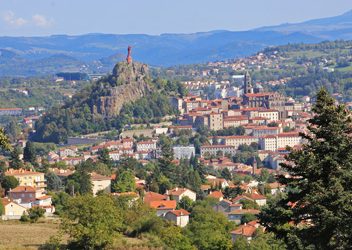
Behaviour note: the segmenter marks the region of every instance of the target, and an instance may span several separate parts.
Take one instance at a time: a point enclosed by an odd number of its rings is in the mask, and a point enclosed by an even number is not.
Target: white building
[[[195,155],[195,147],[192,145],[188,145],[190,146],[175,146],[173,147],[174,157],[176,159],[189,159],[193,156]]]
[[[232,156],[234,156],[236,153],[236,147],[232,146],[224,145],[207,145],[205,146],[201,146],[201,156],[204,157],[204,155],[208,154],[211,155],[217,155],[218,152],[220,152],[223,154],[221,155],[229,154]]]
[[[192,201],[196,201],[196,193],[189,189],[185,188],[180,188],[176,187],[176,188],[167,191],[166,195],[169,195],[171,200],[175,200],[178,203],[183,197],[187,197],[191,199]]]
[[[237,150],[239,146],[245,144],[245,145],[249,145],[253,143],[258,143],[258,138],[251,136],[220,136],[222,137],[217,137],[219,143],[229,146],[234,146]]]
[[[176,210],[168,211],[164,216],[164,218],[168,220],[173,221],[175,224],[176,225],[180,227],[184,227],[188,224],[189,220],[189,212],[183,209],[178,209],[180,210]]]
[[[265,150],[276,151],[279,149],[287,147],[287,146],[292,147],[299,145],[302,143],[302,139],[297,132],[290,132],[288,133],[283,133],[276,135],[271,135],[265,136],[259,139],[259,145],[262,150]]]
[[[150,140],[148,141],[141,141],[137,143],[136,142],[136,147],[137,151],[151,151],[156,149],[157,145],[156,141]]]

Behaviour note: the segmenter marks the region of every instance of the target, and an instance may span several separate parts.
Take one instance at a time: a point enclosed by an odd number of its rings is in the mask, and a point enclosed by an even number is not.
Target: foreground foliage
[[[344,105],[336,105],[334,100],[324,88],[317,94],[317,101],[313,109],[315,115],[309,122],[308,132],[303,136],[307,142],[301,150],[293,150],[287,159],[291,162],[282,166],[289,172],[290,176],[280,176],[279,182],[287,186],[287,194],[269,205],[260,215],[261,221],[268,229],[286,241],[290,249],[349,249],[352,244],[352,220],[351,216],[352,212],[352,140],[351,136],[352,130],[352,124],[351,115]]]

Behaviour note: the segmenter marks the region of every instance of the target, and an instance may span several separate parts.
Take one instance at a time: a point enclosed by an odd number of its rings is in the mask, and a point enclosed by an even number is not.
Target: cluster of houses
[[[1,199],[2,204],[4,208],[4,212],[2,216],[3,220],[15,219],[19,219],[22,215],[27,213],[28,209],[35,207],[39,207],[45,210],[45,216],[51,216],[55,212],[55,208],[52,204],[52,200],[50,196],[46,194],[46,181],[44,177],[44,173],[21,169],[18,170],[10,169],[5,172],[5,176],[13,176],[18,180],[19,184],[17,187],[8,191],[7,196]]]

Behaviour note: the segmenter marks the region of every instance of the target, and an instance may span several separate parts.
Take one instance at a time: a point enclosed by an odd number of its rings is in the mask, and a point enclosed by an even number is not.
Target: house
[[[151,192],[145,192],[144,195],[143,199],[144,203],[149,204],[154,201],[165,201],[169,199],[170,198],[166,195],[164,195],[157,193],[153,192],[149,191]]]
[[[285,190],[285,186],[277,182],[273,182],[275,183],[268,183],[268,186],[270,190],[271,195],[276,195],[276,194],[284,191]]]
[[[259,206],[263,206],[266,205],[266,197],[260,194],[254,193],[250,194],[246,194],[246,196],[247,196],[252,200],[256,202]]]
[[[224,178],[220,178],[214,177],[214,178],[211,176],[206,176],[207,181],[209,185],[213,188],[217,188],[217,187],[222,189],[226,189],[224,188],[229,187],[229,183]]]
[[[256,232],[260,226],[260,224],[256,221],[252,221],[248,223],[240,226],[235,230],[231,232],[232,242],[235,242],[239,237],[243,237],[247,239],[247,241],[251,241]]]
[[[30,186],[19,186],[13,189],[8,192],[8,196],[10,200],[13,200],[20,204],[23,203],[30,203],[36,200],[36,189]]]
[[[19,182],[19,186],[29,186],[33,187],[38,190],[36,191],[40,191],[44,192],[46,187],[47,187],[46,181],[44,177],[44,173],[36,172],[29,170],[20,169],[16,170],[12,169],[8,169],[5,173],[5,176],[12,176],[16,178]]]
[[[1,198],[0,201],[1,202],[3,207],[4,207],[4,212],[2,216],[1,215],[2,220],[20,219],[22,215],[27,213],[27,208],[26,208],[7,198]]]
[[[64,148],[59,149],[59,154],[61,158],[74,157],[76,156],[78,151],[77,147],[73,147],[74,146],[70,147]]]
[[[120,159],[120,151],[118,150],[114,150],[116,151],[111,151],[108,153],[111,160],[114,161],[119,161]]]
[[[168,190],[166,194],[170,196],[170,199],[175,200],[176,200],[177,204],[183,197],[187,197],[189,198],[193,201],[196,201],[196,193],[191,190],[190,190],[186,188],[179,188],[177,187],[171,190]]]
[[[132,139],[128,137],[127,137],[125,138],[124,138],[121,140],[123,148],[131,148],[133,147],[133,143],[134,143],[133,139]]]
[[[234,210],[228,213],[228,220],[231,221],[235,222],[237,224],[241,224],[242,217],[246,214],[251,214],[256,215],[260,213],[260,210],[254,209],[236,209],[238,210]]]
[[[176,205],[177,205],[175,200],[165,200],[167,201],[161,200],[163,201],[151,201],[149,204],[150,207],[156,209],[156,212],[157,216],[163,216],[168,212],[176,209]]]
[[[84,162],[84,158],[83,156],[81,157],[68,157],[62,158],[62,161],[65,162],[66,165],[73,166],[80,164],[82,162]]]
[[[164,218],[170,221],[173,221],[175,224],[176,225],[180,227],[184,227],[188,224],[189,220],[189,212],[183,209],[178,209],[180,210],[176,210],[168,211],[164,216]]]
[[[234,202],[232,203],[237,203],[237,204],[241,202],[243,200],[254,201],[254,200],[247,196],[243,195],[240,195],[236,197],[232,200]]]
[[[210,194],[206,197],[210,197],[219,200],[217,201],[222,201],[223,199],[223,193],[220,191],[210,191]]]
[[[48,159],[49,163],[59,162],[58,161],[60,160],[60,156],[54,152],[52,151],[48,153]]]
[[[33,205],[40,206],[51,206],[52,204],[52,197],[48,195],[43,195],[45,196],[37,197],[36,199],[33,203]]]
[[[93,195],[95,195],[100,191],[104,191],[108,193],[111,193],[111,177],[101,175],[94,172],[92,173],[91,174],[91,178]]]
[[[242,209],[243,205],[242,204],[232,203],[231,201],[224,199],[222,200],[213,206],[213,210],[217,212],[219,212],[227,215],[230,211],[231,212],[235,210],[239,210]]]

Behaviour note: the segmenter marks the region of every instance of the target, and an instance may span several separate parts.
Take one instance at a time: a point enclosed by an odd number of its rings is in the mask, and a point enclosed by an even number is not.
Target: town
[[[53,250],[79,249],[94,250],[304,250],[336,250],[351,249],[352,241],[352,13],[350,0],[330,1],[304,1],[188,1],[112,1],[57,1],[1,1],[0,21],[0,249]]]
[[[260,213],[260,207],[266,205],[267,199],[284,191],[286,187],[275,180],[275,175],[282,174],[281,163],[286,162],[285,157],[289,152],[288,148],[299,148],[303,141],[299,133],[306,130],[306,121],[312,117],[310,99],[302,102],[287,98],[281,94],[273,92],[265,92],[252,83],[249,72],[242,76],[243,84],[239,90],[240,94],[219,99],[206,100],[199,96],[189,95],[182,98],[170,98],[170,102],[179,113],[173,123],[154,126],[148,129],[135,129],[127,130],[121,134],[119,139],[96,142],[89,145],[90,141],[99,140],[91,136],[89,140],[83,140],[82,145],[61,146],[41,156],[27,155],[33,153],[34,148],[33,143],[20,139],[17,144],[23,148],[25,153],[3,162],[6,170],[3,174],[5,179],[12,176],[17,180],[16,185],[10,184],[4,191],[5,197],[1,199],[4,207],[3,220],[18,220],[35,208],[43,208],[45,217],[55,217],[55,203],[52,196],[53,191],[65,190],[72,195],[79,192],[71,182],[77,166],[90,162],[98,165],[102,160],[111,164],[118,164],[130,159],[144,167],[164,156],[162,140],[171,139],[172,163],[176,169],[185,161],[195,160],[209,171],[205,174],[203,183],[195,190],[182,186],[175,186],[160,193],[151,191],[153,189],[147,180],[133,176],[130,188],[118,188],[120,182],[125,181],[113,172],[104,170],[93,171],[89,173],[93,196],[103,192],[117,197],[130,196],[135,200],[140,199],[147,205],[155,210],[156,215],[170,221],[181,227],[185,227],[189,221],[190,212],[182,205],[188,201],[195,202],[198,196],[209,197],[216,201],[213,206],[214,211],[222,213],[232,222],[241,226],[231,232],[233,242],[240,236],[251,240],[258,228],[262,228],[254,216]],[[30,116],[23,119],[23,125],[33,129],[38,116]],[[33,165],[46,170],[39,172],[26,163],[17,164],[23,160],[27,162],[30,158]],[[200,140],[191,142],[194,137],[204,137]]]

